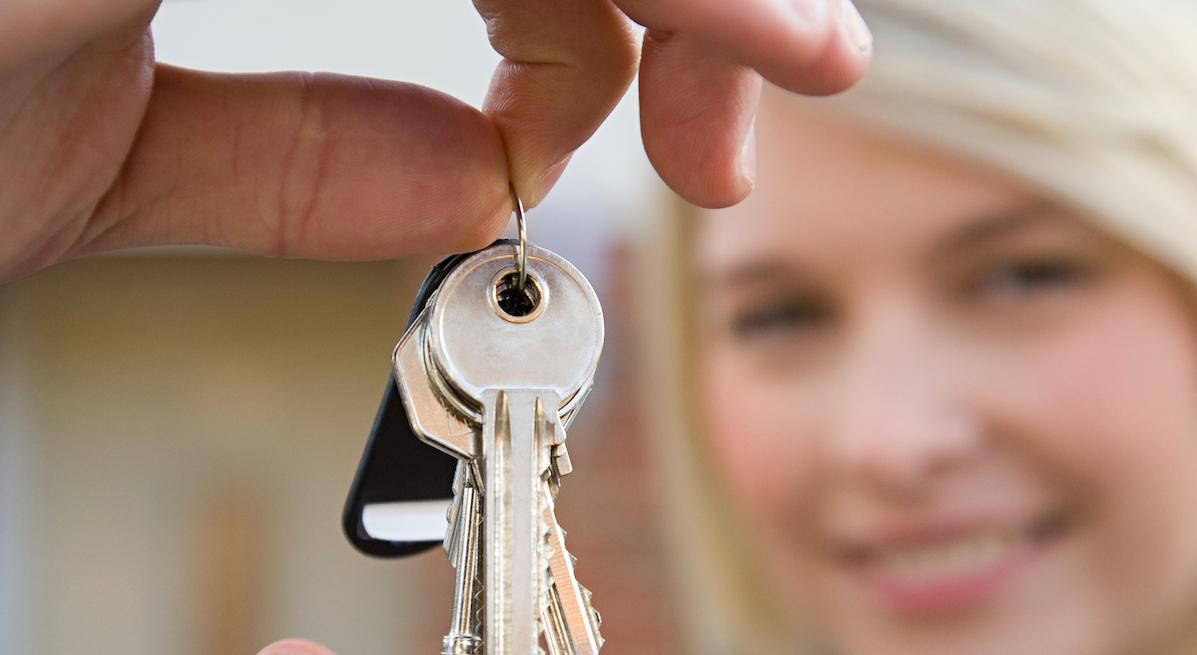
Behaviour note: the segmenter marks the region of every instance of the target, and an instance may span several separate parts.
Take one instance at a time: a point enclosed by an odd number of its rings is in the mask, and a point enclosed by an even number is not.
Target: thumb
[[[319,645],[309,641],[296,639],[287,639],[270,644],[258,653],[258,655],[335,655],[333,652]]]
[[[126,247],[156,245],[218,245],[266,255],[348,261],[388,259],[403,255],[474,250],[491,242],[506,224],[511,211],[505,150],[499,133],[485,115],[462,102],[435,91],[411,84],[324,74],[215,74],[158,64],[148,110],[120,175],[96,209],[72,256]]]

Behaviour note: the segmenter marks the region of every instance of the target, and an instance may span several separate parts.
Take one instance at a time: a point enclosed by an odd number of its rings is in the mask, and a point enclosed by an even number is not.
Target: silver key
[[[528,247],[526,291],[518,290],[511,246],[499,245],[470,256],[451,272],[395,351],[396,376],[414,430],[424,440],[462,459],[477,477],[462,484],[481,493],[482,644],[487,655],[520,655],[538,652],[542,626],[537,618],[548,605],[546,617],[566,626],[565,633],[546,624],[546,640],[557,653],[596,653],[601,641],[584,592],[573,579],[572,566],[552,510],[555,485],[571,466],[564,447],[565,429],[589,391],[603,340],[602,310],[588,282],[572,265],[551,252]],[[456,500],[449,552],[469,571],[462,542],[465,493]],[[522,293],[523,306],[508,301]],[[468,587],[459,579],[459,600]],[[464,626],[457,611],[453,629]],[[556,650],[559,644],[568,642],[570,650]]]
[[[449,411],[442,402],[427,365],[427,346],[424,325],[436,295],[435,293],[429,303],[396,346],[393,356],[397,384],[412,429],[423,441],[459,459],[472,460],[477,454],[477,437],[474,427],[467,422],[469,415],[466,411]]]
[[[478,544],[480,521],[478,495],[468,469],[472,464],[466,460],[459,464],[454,483],[454,502],[450,511],[451,517],[445,548],[451,562],[456,570],[454,603],[449,634],[443,640],[442,655],[474,655],[480,645],[478,595],[481,586],[478,577]]]
[[[549,573],[551,581],[542,611],[542,618],[549,655],[597,655],[603,643],[599,628],[602,620],[591,604],[591,593],[577,582],[574,572],[575,559],[565,547],[565,532],[556,521],[553,492],[547,480],[542,487],[544,522],[549,530],[546,536],[546,543]]]

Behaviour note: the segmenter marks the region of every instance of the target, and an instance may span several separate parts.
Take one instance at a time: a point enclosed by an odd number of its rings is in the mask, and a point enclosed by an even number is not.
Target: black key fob
[[[440,544],[443,540],[445,514],[452,496],[452,484],[458,460],[422,442],[413,432],[395,382],[392,376],[388,381],[377,415],[344,507],[342,525],[347,538],[359,551],[372,556],[391,558],[417,554]],[[419,289],[407,325],[409,329],[436,290],[454,268],[473,253],[449,256],[433,267]],[[509,239],[501,239],[495,243],[515,243]]]

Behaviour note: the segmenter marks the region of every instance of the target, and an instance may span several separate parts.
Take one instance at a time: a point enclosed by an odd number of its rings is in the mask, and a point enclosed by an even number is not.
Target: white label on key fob
[[[399,542],[441,541],[446,535],[446,516],[452,499],[437,499],[424,501],[412,501],[366,504],[363,509],[362,522],[364,529],[371,538]]]

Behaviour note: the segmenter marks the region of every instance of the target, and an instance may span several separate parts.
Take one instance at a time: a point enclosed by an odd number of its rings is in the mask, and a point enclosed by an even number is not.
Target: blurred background
[[[254,653],[270,641],[293,635],[318,640],[346,655],[438,652],[449,617],[453,573],[441,550],[399,561],[372,560],[354,551],[340,534],[339,513],[389,373],[389,357],[430,260],[351,264],[262,260],[219,250],[149,249],[71,262],[0,288],[0,653],[119,653],[129,655]],[[677,628],[664,591],[663,547],[652,518],[659,509],[647,467],[632,341],[630,245],[666,196],[642,153],[634,91],[575,159],[548,200],[529,216],[532,240],[573,260],[594,283],[607,309],[608,339],[594,394],[570,431],[570,447],[576,470],[564,486],[558,510],[584,583],[593,589],[612,653],[668,653]],[[222,71],[321,70],[410,81],[437,88],[479,106],[497,59],[469,2],[266,0],[167,0],[153,23],[159,60],[173,64]]]

